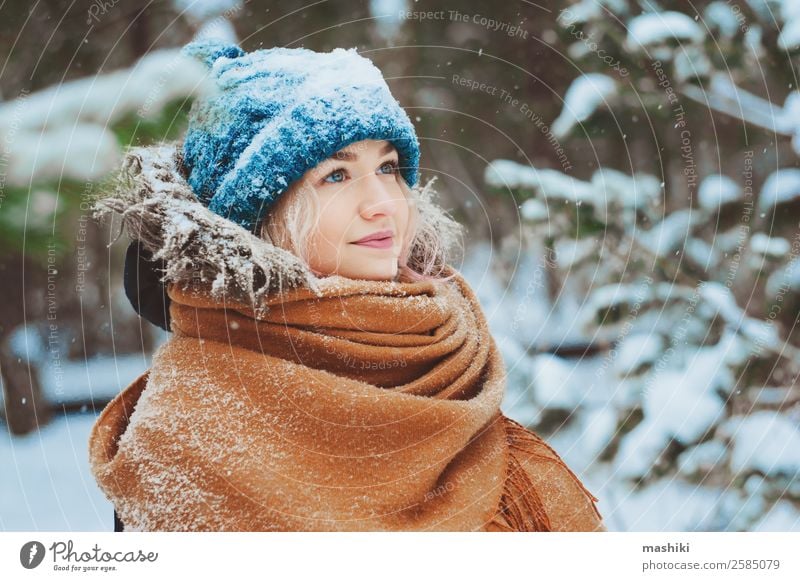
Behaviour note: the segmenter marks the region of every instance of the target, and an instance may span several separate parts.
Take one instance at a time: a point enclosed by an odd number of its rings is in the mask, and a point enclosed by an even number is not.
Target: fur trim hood
[[[111,194],[96,203],[96,215],[101,217],[111,211],[121,215],[123,229],[153,255],[153,260],[163,260],[166,266],[162,281],[178,283],[201,282],[208,283],[211,296],[217,300],[226,297],[255,307],[266,294],[290,287],[306,287],[318,294],[321,281],[298,256],[256,236],[237,224],[211,211],[199,201],[184,175],[179,143],[128,148],[119,171],[113,178]],[[411,246],[409,265],[416,270],[424,263],[426,243],[433,237],[438,237],[440,250],[433,260],[436,272],[442,272],[447,264],[449,250],[458,245],[463,227],[433,201],[435,176],[422,187],[417,185],[411,188],[419,214],[419,227]]]

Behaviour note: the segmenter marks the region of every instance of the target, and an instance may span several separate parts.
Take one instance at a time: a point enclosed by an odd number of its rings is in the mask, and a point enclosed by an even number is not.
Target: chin
[[[387,264],[385,265],[376,265],[373,267],[365,268],[365,265],[344,271],[342,275],[352,279],[373,280],[379,281],[382,280],[392,280],[396,277],[398,270],[396,264]]]

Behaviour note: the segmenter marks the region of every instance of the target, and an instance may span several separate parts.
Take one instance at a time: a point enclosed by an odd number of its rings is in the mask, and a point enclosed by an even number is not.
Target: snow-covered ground
[[[11,531],[34,530],[89,531],[113,530],[113,507],[97,486],[89,470],[88,455],[88,439],[91,428],[102,408],[91,409],[88,405],[79,413],[57,415],[51,422],[38,431],[21,437],[10,434],[5,423],[0,422],[0,466],[4,467],[0,482],[0,530]],[[43,390],[52,402],[101,401],[112,398],[148,367],[150,358],[139,355],[120,356],[116,358],[100,357],[84,362],[70,362],[64,365],[58,378],[45,366],[40,369]]]
[[[113,507],[97,486],[89,470],[87,445],[89,433],[96,417],[90,409],[86,412],[59,417],[38,432],[21,437],[12,437],[1,423],[3,429],[0,433],[0,463],[3,467],[3,476],[0,480],[0,531],[113,531]]]

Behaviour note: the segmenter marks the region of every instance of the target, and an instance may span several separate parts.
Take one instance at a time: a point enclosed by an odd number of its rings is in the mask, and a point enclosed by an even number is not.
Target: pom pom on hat
[[[416,185],[420,151],[415,129],[409,117],[391,93],[379,69],[354,48],[317,52],[304,48],[273,48],[246,52],[236,45],[217,39],[203,39],[184,46],[182,52],[207,64],[216,89],[196,99],[189,114],[189,125],[182,152],[189,183],[200,200],[213,211],[251,231],[255,229],[281,194],[307,171],[349,144],[366,139],[387,140],[397,148],[401,175],[410,186]]]
[[[211,38],[196,40],[186,45],[181,49],[181,53],[185,55],[197,59],[211,69],[215,61],[222,57],[230,58],[231,59],[243,56],[245,53],[239,46],[220,39],[211,37]]]

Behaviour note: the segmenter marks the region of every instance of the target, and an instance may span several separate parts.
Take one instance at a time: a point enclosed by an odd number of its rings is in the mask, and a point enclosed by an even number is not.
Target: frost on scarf
[[[256,306],[265,295],[285,288],[306,287],[319,295],[321,281],[302,259],[290,252],[252,234],[242,227],[209,210],[197,197],[181,172],[180,148],[174,143],[130,148],[124,157],[120,171],[114,178],[114,192],[98,201],[96,211],[101,216],[112,211],[121,215],[123,227],[132,239],[139,239],[155,260],[164,259],[166,266],[162,282],[186,283],[206,282],[214,299],[227,298]],[[415,186],[411,190],[419,212],[419,226],[409,254],[409,266],[419,272],[424,266],[433,267],[433,272],[441,271],[447,262],[448,250],[457,244],[462,227],[433,201],[433,178],[422,188]],[[432,237],[439,237],[440,249],[432,260],[424,252]]]

